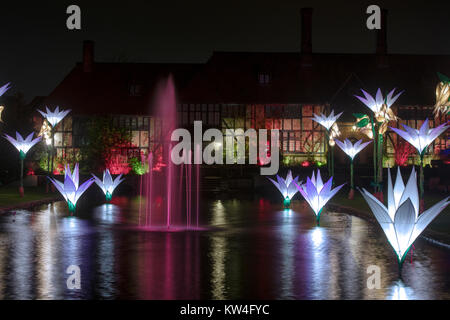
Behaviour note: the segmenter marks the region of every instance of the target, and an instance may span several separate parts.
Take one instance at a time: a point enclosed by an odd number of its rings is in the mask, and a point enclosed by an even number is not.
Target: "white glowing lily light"
[[[313,114],[313,120],[321,125],[326,128],[327,131],[331,130],[330,129],[336,121],[342,114],[343,112],[340,113],[336,115],[334,115],[334,110],[332,110],[329,116],[325,116],[325,115],[321,113],[320,115]]]
[[[332,189],[332,177],[325,183],[323,183],[319,168],[317,171],[317,179],[314,172],[313,173],[311,179],[308,176],[305,184],[301,185],[296,184],[297,189],[302,195],[308,203],[314,212],[316,216],[317,224],[319,224],[321,214],[325,205],[344,185],[344,184]]]
[[[372,142],[370,141],[363,143],[362,144],[362,140],[357,141],[354,145],[349,139],[345,139],[343,143],[342,141],[336,140],[336,144],[350,157],[351,161],[351,189],[354,189],[353,168],[353,161],[355,156],[363,149],[369,144]]]
[[[39,110],[38,111],[51,125],[54,128],[67,114],[71,111],[70,109],[66,110],[59,110],[59,106],[57,106],[53,112],[47,107],[46,108],[46,112]]]
[[[10,89],[10,83],[8,83],[6,84],[1,87],[0,88],[0,96],[2,96],[6,91]]]
[[[276,175],[277,181],[274,180],[270,178],[268,178],[278,189],[281,193],[283,197],[284,201],[284,205],[285,207],[289,207],[290,206],[290,202],[291,200],[298,191],[296,186],[299,182],[298,181],[299,177],[298,176],[294,178],[293,178],[291,170],[289,170],[287,174],[286,179],[281,178],[279,175]]]
[[[437,203],[429,209],[419,215],[419,198],[417,186],[417,176],[413,166],[409,179],[405,187],[399,167],[395,184],[393,187],[390,171],[388,169],[388,201],[387,208],[381,202],[365,189],[360,190],[363,196],[368,204],[394,250],[397,256],[400,271],[406,256],[411,246],[415,240],[435,217],[450,203],[448,197]]]
[[[6,134],[3,136],[12,144],[13,144],[20,153],[20,157],[22,161],[25,157],[27,152],[37,143],[41,140],[41,137],[38,137],[34,139],[33,140],[34,132],[30,134],[24,139],[20,133],[16,132],[16,139]]]
[[[57,180],[49,177],[50,180],[65,199],[68,204],[69,210],[72,214],[75,211],[77,202],[81,196],[91,185],[94,181],[94,178],[91,178],[86,181],[79,187],[79,168],[78,163],[75,166],[73,173],[71,172],[69,164],[65,168],[64,184]]]
[[[19,192],[21,197],[25,196],[24,195],[23,180],[23,168],[24,160],[28,151],[36,144],[41,140],[41,136],[34,139],[33,140],[34,132],[28,135],[25,139],[16,131],[16,139],[6,134],[4,136],[8,141],[16,147],[20,154],[20,164],[21,168],[20,173],[20,183]]]
[[[369,144],[372,142],[370,141],[363,143],[362,144],[362,139],[358,141],[354,144],[348,139],[346,139],[342,142],[338,140],[336,140],[337,145],[353,160],[355,156]]]
[[[415,129],[403,124],[402,125],[406,131],[400,129],[391,127],[391,129],[416,148],[419,153],[422,157],[426,149],[438,136],[447,130],[450,126],[444,123],[435,128],[429,129],[429,121],[430,120],[426,119],[419,130]]]
[[[361,89],[365,97],[355,96],[357,98],[362,102],[376,114],[377,114],[383,111],[383,105],[386,104],[386,109],[389,110],[390,106],[394,103],[403,92],[403,91],[399,92],[398,94],[394,96],[395,88],[390,91],[386,97],[386,99],[384,98],[380,88],[378,88],[375,98],[364,90]],[[394,120],[393,118],[388,120]]]
[[[1,87],[0,88],[0,97],[8,90],[10,89],[10,83],[8,83],[6,84]],[[4,122],[3,121],[1,118],[2,113],[4,109],[4,106],[0,106],[0,122]]]
[[[124,179],[121,179],[122,175],[123,174],[121,174],[114,179],[112,177],[109,170],[107,168],[103,173],[103,180],[101,180],[93,174],[93,178],[94,178],[96,184],[101,188],[105,195],[107,201],[109,202],[112,198],[112,194],[115,189]]]

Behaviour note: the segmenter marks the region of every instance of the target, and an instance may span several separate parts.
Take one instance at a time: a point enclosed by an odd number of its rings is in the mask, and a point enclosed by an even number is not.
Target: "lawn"
[[[54,193],[45,193],[45,187],[31,187],[25,188],[25,196],[22,198],[19,196],[18,187],[0,187],[0,208],[9,207],[39,200],[42,200],[55,198],[56,194]]]
[[[355,191],[355,196],[353,200],[349,200],[346,193],[342,192],[338,193],[331,201],[332,204],[344,206],[353,208],[357,210],[363,214],[363,213],[370,217],[374,218],[373,214],[368,206],[366,202],[358,191]],[[434,221],[430,224],[428,228],[432,230],[440,233],[444,233],[450,236],[450,205],[442,211]],[[425,210],[426,210],[436,203],[444,199],[447,196],[440,194],[425,194]],[[385,199],[384,203],[388,202]]]

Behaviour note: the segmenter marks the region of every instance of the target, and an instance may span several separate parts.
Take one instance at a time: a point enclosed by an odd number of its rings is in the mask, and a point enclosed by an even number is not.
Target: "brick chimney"
[[[312,18],[313,8],[302,8],[301,11],[301,63],[303,67],[312,66]]]
[[[83,43],[83,58],[82,62],[83,68],[83,72],[92,72],[94,64],[94,42],[89,40],[85,40]]]
[[[378,67],[382,68],[384,67],[388,67],[387,48],[387,18],[388,12],[386,9],[382,9],[381,12],[381,29],[377,30],[376,31],[376,49],[377,61]]]

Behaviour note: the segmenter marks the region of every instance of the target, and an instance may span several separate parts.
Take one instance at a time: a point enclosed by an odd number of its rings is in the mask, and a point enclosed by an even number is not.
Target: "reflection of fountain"
[[[160,84],[156,93],[153,133],[153,139],[148,157],[148,172],[141,178],[140,195],[140,204],[145,197],[145,205],[140,205],[139,214],[139,225],[156,230],[170,230],[197,229],[199,225],[199,198],[200,165],[195,165],[193,173],[192,161],[186,161],[186,164],[176,165],[171,161],[171,153],[173,145],[171,138],[172,132],[176,129],[177,121],[175,90],[171,75],[166,81]],[[184,155],[186,160],[192,160],[192,152]],[[195,217],[192,217],[192,209],[195,202]],[[197,152],[201,152],[198,147]],[[182,191],[184,185],[185,192]]]

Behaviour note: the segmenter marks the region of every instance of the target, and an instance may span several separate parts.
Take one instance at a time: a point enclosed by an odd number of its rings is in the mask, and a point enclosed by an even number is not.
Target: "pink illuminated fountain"
[[[154,102],[154,118],[152,132],[149,145],[150,149],[147,159],[148,163],[148,172],[143,175],[140,180],[140,186],[139,225],[147,229],[157,231],[168,231],[195,230],[199,229],[199,216],[200,198],[199,194],[200,178],[200,165],[195,165],[190,161],[180,165],[175,165],[171,160],[171,151],[175,143],[170,140],[173,130],[177,129],[177,118],[175,89],[172,77],[170,76],[159,84]],[[192,159],[192,151],[186,156],[186,160]]]

